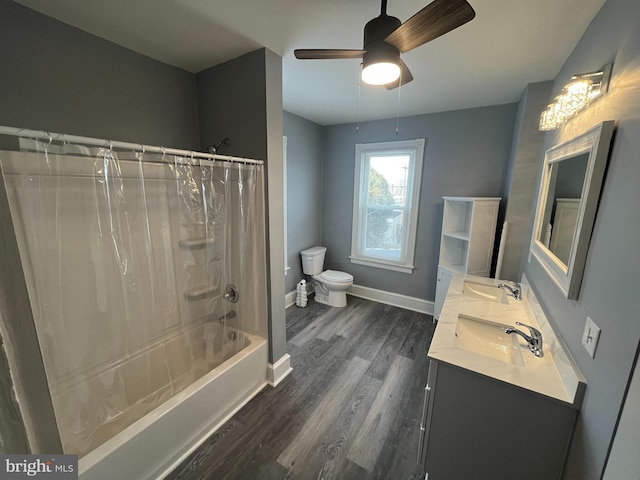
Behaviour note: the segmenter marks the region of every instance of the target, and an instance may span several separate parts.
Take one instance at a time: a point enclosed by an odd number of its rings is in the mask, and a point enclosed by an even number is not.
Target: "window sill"
[[[383,261],[383,260],[350,256],[351,263],[362,265],[395,271],[403,273],[412,274],[415,267],[412,265],[402,265]]]

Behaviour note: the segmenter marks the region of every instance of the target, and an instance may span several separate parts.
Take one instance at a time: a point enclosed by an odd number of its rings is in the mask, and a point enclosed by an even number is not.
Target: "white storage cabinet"
[[[451,277],[456,273],[484,276],[490,275],[500,198],[492,197],[443,197],[444,201],[443,219],[434,310],[434,318],[438,320]]]

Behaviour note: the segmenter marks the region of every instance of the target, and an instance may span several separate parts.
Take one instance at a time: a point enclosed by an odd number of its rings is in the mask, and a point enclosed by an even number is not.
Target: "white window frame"
[[[361,144],[356,144],[355,153],[354,198],[353,206],[352,241],[350,259],[352,263],[412,274],[414,267],[419,201],[424,153],[425,139],[421,139]],[[364,242],[366,207],[366,198],[368,189],[367,174],[362,168],[369,164],[367,159],[371,154],[396,155],[410,155],[410,176],[411,180],[407,186],[407,227],[405,231],[402,247],[404,260],[396,261],[364,254]]]

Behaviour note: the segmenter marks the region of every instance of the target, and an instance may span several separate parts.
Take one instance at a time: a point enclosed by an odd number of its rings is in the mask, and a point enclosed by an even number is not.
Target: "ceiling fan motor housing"
[[[363,56],[363,65],[365,68],[369,65],[381,62],[389,62],[399,64],[400,60],[400,53],[398,49],[385,41],[388,35],[400,26],[401,22],[398,18],[382,14],[367,23],[364,30],[364,49],[366,52]]]
[[[385,40],[389,35],[401,25],[401,21],[395,17],[384,14],[371,20],[365,25],[364,32],[364,49],[367,50],[371,43]]]

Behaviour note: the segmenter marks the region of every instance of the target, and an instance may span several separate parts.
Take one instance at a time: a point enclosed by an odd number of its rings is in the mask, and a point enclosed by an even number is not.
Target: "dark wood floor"
[[[385,479],[411,480],[421,478],[416,464],[419,422],[422,395],[427,376],[426,353],[433,334],[434,325],[430,316],[349,296],[347,308],[336,308],[318,304],[311,300],[306,308],[291,307],[287,311],[287,341],[293,372],[276,388],[267,387],[202,445],[167,478],[173,480],[233,479],[238,480],[328,479],[360,480]]]

